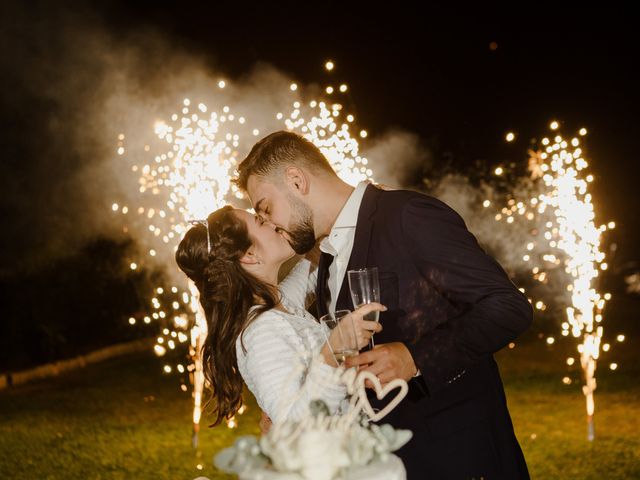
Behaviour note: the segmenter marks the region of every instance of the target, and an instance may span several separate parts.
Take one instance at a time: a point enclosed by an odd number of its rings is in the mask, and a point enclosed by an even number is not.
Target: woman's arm
[[[290,302],[301,307],[306,308],[313,302],[317,280],[317,256],[315,251],[317,247],[306,256],[301,258],[284,279],[280,281],[279,288],[282,295]]]
[[[243,354],[239,338],[236,344],[240,372],[261,407],[274,422],[285,420],[299,420],[307,415],[310,401],[320,399],[326,403],[332,413],[336,411],[340,403],[346,396],[346,386],[336,379],[336,369],[318,358],[318,352],[309,352],[297,333],[290,324],[275,312],[265,312],[245,330],[243,341],[248,353]]]

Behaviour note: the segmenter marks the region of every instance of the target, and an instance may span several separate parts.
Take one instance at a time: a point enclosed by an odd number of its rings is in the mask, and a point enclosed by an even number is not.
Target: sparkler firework
[[[602,314],[606,301],[610,300],[611,294],[597,292],[599,273],[608,268],[604,254],[600,249],[601,237],[607,230],[615,228],[615,223],[611,222],[596,227],[592,197],[587,188],[594,178],[592,174],[586,173],[588,165],[579,138],[575,137],[568,141],[557,133],[553,139],[543,137],[540,148],[536,151],[530,151],[529,168],[533,195],[521,202],[512,197],[507,204],[495,217],[496,221],[505,221],[511,225],[518,217],[540,228],[532,228],[533,237],[522,250],[526,252],[522,257],[536,281],[546,284],[554,270],[561,269],[568,299],[563,301],[565,319],[562,323],[562,335],[575,337],[584,379],[583,391],[586,401],[589,440],[594,440],[595,434],[593,417],[595,412],[594,392],[596,388],[595,372],[603,337]],[[537,310],[543,311],[548,307],[543,300],[538,300],[533,304]],[[503,174],[503,168],[498,166],[495,171],[496,176]],[[549,345],[556,341],[552,335],[545,339]],[[550,124],[551,130],[557,130],[559,126],[555,121]],[[575,361],[573,357],[568,357],[567,364],[572,366]],[[583,128],[579,133],[580,138],[588,132]],[[563,380],[567,385],[572,381],[566,376]],[[508,134],[507,141],[513,140],[513,134]],[[604,343],[603,349],[608,351],[609,345]],[[619,335],[617,340],[622,341],[625,336]],[[617,364],[611,363],[610,368],[615,369]]]
[[[211,212],[228,203],[239,204],[244,195],[231,181],[242,152],[247,153],[264,131],[274,130],[273,125],[255,125],[251,119],[239,114],[228,104],[212,110],[203,103],[196,103],[185,97],[180,113],[174,113],[169,120],[156,121],[155,128],[159,153],[154,155],[151,146],[145,145],[144,150],[150,158],[142,165],[132,165],[132,171],[140,176],[138,180],[141,206],[133,207],[114,203],[112,209],[125,215],[133,209],[147,221],[151,242],[156,245],[147,252],[151,258],[158,256],[160,252],[175,251],[180,240],[194,219],[204,219]],[[365,157],[360,156],[358,142],[351,133],[354,115],[343,116],[343,105],[336,102],[313,100],[303,104],[300,98],[297,84],[291,84],[289,90],[291,103],[272,115],[278,128],[296,131],[315,144],[329,160],[339,176],[345,181],[353,185],[364,179],[370,179],[373,174]],[[149,324],[152,318],[166,324],[153,349],[160,358],[188,341],[189,364],[164,364],[164,372],[171,373],[174,368],[181,374],[188,373],[190,382],[193,386],[194,409],[193,413],[194,445],[197,445],[203,391],[205,383],[200,352],[207,335],[207,324],[199,302],[197,288],[191,282],[187,285],[173,285],[167,290],[161,286],[156,287],[157,296],[151,299],[153,313],[142,320]],[[125,155],[124,136],[120,134],[117,153]],[[131,263],[131,268],[136,269],[151,259],[147,257]],[[227,419],[227,427],[237,427],[237,418]],[[164,306],[161,297],[169,297],[169,307]],[[220,81],[217,88],[224,89],[228,83]],[[345,84],[338,89],[343,93],[348,89]],[[365,137],[367,131],[361,130],[358,135]],[[185,381],[181,387],[184,392],[188,389]],[[129,322],[134,325],[137,320],[132,317]],[[242,406],[239,413],[243,413],[246,407]]]

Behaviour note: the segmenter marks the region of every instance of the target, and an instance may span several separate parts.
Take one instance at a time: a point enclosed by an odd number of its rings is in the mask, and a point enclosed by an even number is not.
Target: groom
[[[318,148],[297,134],[280,130],[260,140],[239,166],[237,184],[247,192],[257,214],[273,224],[299,254],[307,254],[319,242],[321,254],[317,269],[316,299],[319,314],[352,307],[346,276],[346,270],[378,266],[382,302],[389,310],[379,315],[384,330],[375,337],[376,347],[351,358],[348,366],[357,366],[378,376],[382,384],[401,377],[409,383],[409,394],[382,422],[413,430],[412,440],[397,452],[404,462],[409,479],[516,479],[529,478],[524,458],[514,433],[500,376],[493,354],[527,330],[532,322],[533,310],[528,300],[509,279],[500,265],[483,251],[459,215],[442,201],[424,194],[403,190],[384,190],[364,181],[354,188],[341,180]],[[308,278],[316,279],[308,261],[299,263],[296,271],[307,268],[301,289]],[[386,402],[367,392],[374,408],[382,408]]]

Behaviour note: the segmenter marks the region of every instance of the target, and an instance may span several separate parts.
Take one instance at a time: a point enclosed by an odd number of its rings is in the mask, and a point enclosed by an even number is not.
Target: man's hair
[[[246,191],[248,180],[251,175],[266,177],[281,171],[287,166],[291,165],[305,168],[314,173],[324,172],[336,175],[328,160],[315,145],[298,134],[288,131],[277,131],[265,137],[255,144],[248,155],[238,166],[238,175],[234,182],[242,189]]]

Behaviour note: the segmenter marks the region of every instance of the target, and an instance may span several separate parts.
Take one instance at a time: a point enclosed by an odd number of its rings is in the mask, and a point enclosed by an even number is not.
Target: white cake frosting
[[[340,480],[406,480],[406,471],[400,458],[393,454],[389,454],[386,459],[380,459],[368,465],[349,469],[340,477]],[[253,469],[239,475],[239,480],[306,480],[303,476],[297,473],[289,473],[277,472],[272,469],[263,468],[259,469]]]

